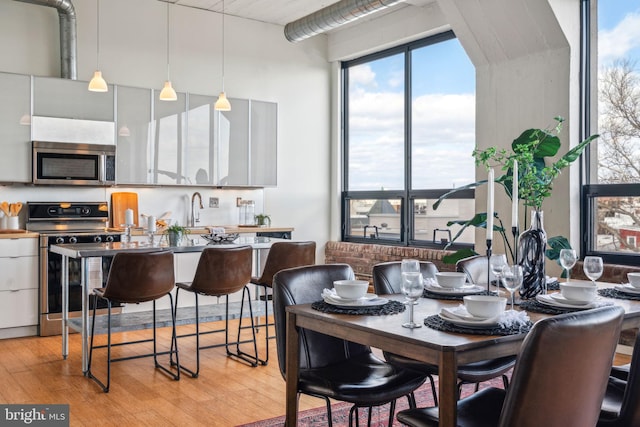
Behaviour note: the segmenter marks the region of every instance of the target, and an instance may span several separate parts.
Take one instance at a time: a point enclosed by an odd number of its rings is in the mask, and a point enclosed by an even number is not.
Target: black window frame
[[[394,246],[413,246],[442,249],[449,243],[442,240],[418,240],[411,237],[414,227],[413,202],[417,199],[437,199],[452,189],[412,189],[411,176],[411,116],[412,112],[411,97],[412,90],[411,81],[411,52],[416,49],[457,38],[454,33],[450,30],[438,34],[341,63],[342,99],[341,119],[342,123],[342,165],[341,222],[341,240],[349,242],[382,244]],[[349,191],[348,187],[349,146],[348,128],[349,118],[349,89],[348,68],[391,56],[404,53],[404,75],[405,79],[404,92],[404,153],[404,189],[372,191],[368,190]],[[395,199],[400,200],[400,239],[386,239],[367,236],[367,230],[360,236],[350,234],[350,201],[356,199],[380,199],[384,200]],[[457,191],[450,199],[475,199],[475,189]],[[475,248],[473,243],[456,243],[447,248],[454,250],[465,248]]]

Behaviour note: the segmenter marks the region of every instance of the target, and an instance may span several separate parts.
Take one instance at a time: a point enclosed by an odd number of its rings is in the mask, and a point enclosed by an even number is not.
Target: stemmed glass
[[[514,309],[514,292],[520,288],[522,284],[523,280],[523,270],[521,266],[517,265],[509,266],[508,265],[503,268],[502,273],[502,282],[505,288],[509,291],[511,300],[511,311],[515,310]]]
[[[401,273],[421,273],[420,262],[416,259],[403,259],[401,263]],[[403,303],[408,304],[417,304],[417,301],[408,299]],[[403,279],[404,281],[404,276]]]
[[[419,328],[423,325],[414,322],[414,306],[415,302],[423,293],[423,278],[421,272],[401,272],[402,280],[402,291],[408,299],[409,311],[410,315],[409,322],[401,324],[402,326],[410,329]]]
[[[562,267],[566,270],[566,281],[569,282],[570,278],[570,272],[572,268],[577,262],[577,258],[576,251],[572,249],[561,249],[559,257],[560,263]]]
[[[496,278],[497,282],[497,287],[499,290],[503,268],[508,265],[506,255],[504,254],[493,254],[490,258],[490,266],[492,272]]]
[[[585,274],[593,283],[595,286],[595,282],[603,273],[603,261],[601,257],[593,256],[586,256],[584,260],[583,266],[583,270]]]

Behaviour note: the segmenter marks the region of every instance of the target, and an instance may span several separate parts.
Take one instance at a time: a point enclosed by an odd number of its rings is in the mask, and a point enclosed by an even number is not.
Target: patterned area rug
[[[298,426],[305,427],[325,427],[328,425],[326,407],[322,406],[320,407],[299,412],[298,417]],[[349,426],[348,420],[350,405],[343,402],[339,402],[332,405],[332,411],[333,425],[336,427]],[[389,411],[389,405],[379,406],[372,409],[372,416],[371,427],[384,427],[388,426]],[[433,406],[433,400],[430,386],[428,381],[415,392],[418,407],[424,407]],[[242,425],[236,427],[280,427],[284,425],[284,415],[270,419]],[[488,387],[504,388],[501,377],[487,382],[480,384],[480,389]],[[367,425],[367,419],[368,413],[366,408],[361,408],[359,412],[360,425]],[[466,384],[463,386],[462,397],[467,396],[474,392],[474,385]],[[396,411],[408,408],[408,404],[406,399],[400,399],[396,405]],[[394,426],[403,426],[398,421],[394,419]]]

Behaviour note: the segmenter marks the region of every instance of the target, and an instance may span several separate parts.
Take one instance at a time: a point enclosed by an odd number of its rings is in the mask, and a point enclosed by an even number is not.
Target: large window
[[[453,33],[442,34],[352,61],[343,63],[344,99],[344,142],[343,241],[375,241],[379,243],[434,246],[441,247],[457,235],[461,227],[448,223],[472,218],[475,210],[473,191],[461,191],[434,210],[433,205],[438,198],[452,189],[475,181],[475,165],[472,153],[475,146],[475,69]],[[470,228],[457,238],[456,243],[470,245],[474,243],[474,231]]]
[[[598,44],[583,49],[585,57],[583,64],[588,64],[583,73],[586,79],[593,72],[597,73],[593,80],[597,87],[587,87],[585,100],[597,96],[597,115],[587,110],[585,117],[597,117],[597,123],[587,123],[586,132],[601,134],[596,144],[592,144],[587,169],[587,184],[584,188],[584,205],[586,237],[584,253],[602,255],[607,261],[640,265],[640,170],[640,0],[584,0],[583,17],[585,40]],[[588,38],[589,28],[597,28],[597,40]],[[597,59],[588,55],[597,51]]]

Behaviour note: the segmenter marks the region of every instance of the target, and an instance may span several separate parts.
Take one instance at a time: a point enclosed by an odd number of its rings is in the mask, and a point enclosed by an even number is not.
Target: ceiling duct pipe
[[[342,0],[290,23],[286,24],[284,30],[285,38],[291,42],[297,42],[305,39],[328,31],[353,21],[367,15],[397,4],[405,1],[403,0]]]
[[[59,16],[60,34],[61,77],[74,80],[77,80],[77,44],[76,15],[74,7],[71,0],[14,0],[17,1],[56,8]]]

